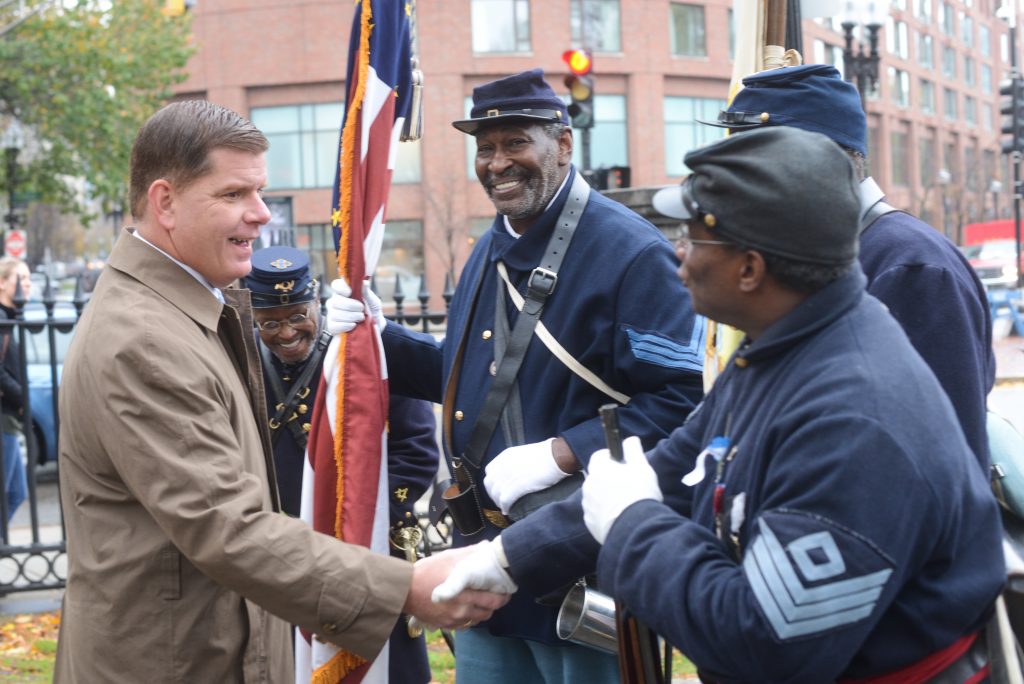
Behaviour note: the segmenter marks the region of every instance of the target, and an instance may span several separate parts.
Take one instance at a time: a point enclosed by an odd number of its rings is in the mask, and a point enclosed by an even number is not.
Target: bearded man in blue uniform
[[[843,151],[825,136],[788,127],[773,127],[727,138],[685,155],[692,173],[681,186],[660,191],[653,204],[660,212],[686,221],[690,236],[680,241],[681,274],[698,312],[748,333],[700,407],[669,437],[646,454],[637,439],[624,440],[625,462],[612,461],[606,448],[592,456],[581,492],[504,531],[499,540],[507,570],[490,563],[487,548],[460,562],[433,595],[437,601],[468,587],[502,586],[509,580],[535,593],[596,569],[599,586],[684,653],[708,682],[831,682],[890,676],[886,681],[985,682],[988,666],[984,629],[1005,578],[998,508],[937,380],[882,304],[864,291],[866,279],[856,261],[859,201],[856,173]]]
[[[831,65],[814,64],[763,71],[743,79],[744,87],[715,122],[701,122],[739,132],[772,126],[789,126],[822,133],[841,146],[852,159],[860,181],[860,264],[867,278],[867,291],[883,302],[902,327],[917,351],[931,368],[953,404],[965,436],[986,474],[990,468],[986,426],[987,398],[995,379],[991,315],[985,288],[959,249],[943,234],[911,214],[896,210],[884,201],[884,193],[870,176],[867,155],[867,123],[858,91]]]
[[[651,448],[685,417],[701,397],[705,324],[693,311],[686,290],[675,276],[678,263],[667,240],[648,222],[623,206],[591,191],[571,163],[573,138],[564,104],[535,69],[474,88],[471,118],[454,122],[454,127],[476,138],[476,174],[498,213],[491,228],[478,240],[461,276],[451,304],[446,338],[443,343],[388,322],[383,334],[392,391],[444,403],[445,452],[458,481],[459,500],[449,505],[460,527],[453,541],[459,547],[493,537],[537,503],[530,498],[551,488],[570,488],[603,438],[596,410],[611,397],[624,404],[620,410],[622,430]],[[618,682],[616,658],[558,640],[555,630],[558,599],[551,605],[538,605],[538,595],[521,592],[488,622],[457,634],[456,679],[462,684]],[[341,332],[363,320],[363,304],[338,295],[328,304],[328,316]],[[522,336],[520,322],[539,317],[541,322]],[[460,520],[457,506],[469,499],[468,519]],[[493,400],[496,385],[506,387],[505,398]]]
[[[243,282],[250,289],[255,323],[259,332],[259,346],[267,404],[267,412],[282,510],[295,518],[300,515],[302,483],[310,418],[322,371],[323,356],[330,335],[322,330],[318,281],[311,277],[307,253],[292,247],[278,246],[258,250],[252,257],[252,270]],[[387,446],[390,520],[393,533],[408,525],[417,525],[412,506],[431,485],[439,463],[433,408],[429,402],[393,395],[389,399]],[[405,621],[399,620],[389,640],[389,680],[397,684],[426,684],[431,678],[424,637],[411,637]],[[391,554],[404,559],[404,554],[395,549]]]

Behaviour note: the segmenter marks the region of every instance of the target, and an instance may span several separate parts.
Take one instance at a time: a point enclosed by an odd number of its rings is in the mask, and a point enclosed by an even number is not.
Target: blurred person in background
[[[0,408],[2,412],[2,440],[4,485],[7,516],[8,521],[27,496],[27,483],[24,460],[21,447],[23,403],[20,356],[15,327],[0,327]],[[20,284],[22,298],[28,300],[32,288],[29,268],[25,262],[13,257],[1,257],[0,262],[0,308],[4,320],[16,320],[17,313],[14,301]]]

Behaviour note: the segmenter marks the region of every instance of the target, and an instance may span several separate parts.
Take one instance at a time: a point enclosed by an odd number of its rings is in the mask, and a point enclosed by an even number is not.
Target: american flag
[[[350,40],[346,81],[347,90],[331,216],[340,275],[352,286],[353,297],[362,298],[361,285],[376,267],[383,239],[385,211],[397,145],[411,100],[410,21],[413,5],[405,0],[357,0]],[[348,334],[336,336],[327,352],[312,419],[303,486],[302,518],[323,533],[388,554],[388,524],[386,426],[388,402],[387,373],[379,332],[370,316]],[[296,681],[320,684],[388,682],[388,647],[372,663],[304,634],[296,635]]]

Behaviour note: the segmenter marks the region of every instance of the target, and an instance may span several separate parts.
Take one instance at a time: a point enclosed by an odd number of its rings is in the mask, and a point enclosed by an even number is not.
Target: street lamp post
[[[865,8],[862,2],[848,1],[841,26],[844,34],[845,44],[843,55],[844,65],[844,80],[856,85],[862,101],[862,107],[866,112],[866,97],[868,90],[876,88],[878,82],[880,54],[878,48],[879,32],[886,15],[881,14],[877,2],[868,2]],[[859,40],[855,46],[854,30],[858,24],[863,25],[867,32],[868,46]]]
[[[18,158],[22,145],[22,137],[20,127],[17,121],[11,121],[4,133],[2,140],[6,165],[6,171],[8,199],[7,213],[5,217],[8,232],[14,230],[17,225],[18,218],[15,212],[15,197],[17,184]],[[4,254],[5,248],[6,233],[0,233],[0,254]]]

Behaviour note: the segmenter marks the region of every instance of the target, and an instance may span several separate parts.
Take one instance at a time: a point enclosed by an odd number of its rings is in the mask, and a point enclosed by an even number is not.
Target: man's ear
[[[154,181],[150,186],[147,193],[147,210],[152,216],[156,223],[166,230],[171,230],[174,226],[175,195],[173,187],[168,180],[161,178]]]
[[[762,255],[758,252],[754,250],[745,250],[740,261],[738,280],[738,285],[741,291],[749,293],[754,292],[762,286],[767,275],[767,271],[766,264]]]
[[[566,126],[562,131],[558,141],[559,151],[558,162],[560,166],[566,166],[570,164],[572,159],[573,145],[573,138],[572,129]]]

